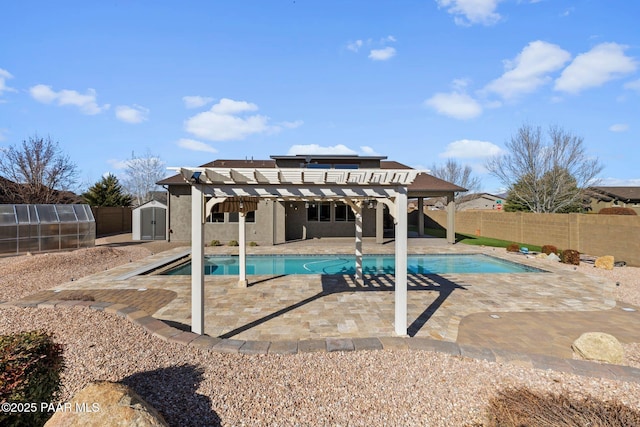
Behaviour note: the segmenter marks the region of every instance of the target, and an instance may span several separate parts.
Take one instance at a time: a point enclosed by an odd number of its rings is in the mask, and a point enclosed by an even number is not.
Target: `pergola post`
[[[408,207],[406,187],[398,187],[396,191],[395,204],[396,211],[395,226],[395,333],[400,336],[407,336],[407,224],[407,211]]]
[[[248,282],[246,276],[246,216],[245,212],[239,212],[239,254],[239,274],[238,287],[248,287]]]
[[[418,197],[417,203],[418,215],[418,234],[420,237],[424,236],[424,198],[422,197]]]
[[[455,243],[455,206],[454,193],[449,193],[447,196],[447,207],[446,205],[447,213],[447,228],[446,232],[447,242],[453,244]]]
[[[204,334],[204,225],[204,197],[201,185],[193,184],[191,197],[192,207],[192,235],[191,250],[192,262],[191,285],[191,331],[198,334]]]
[[[363,253],[362,244],[362,232],[363,228],[362,215],[362,209],[363,205],[361,201],[353,204],[352,207],[354,209],[355,217],[355,246],[356,268],[355,277],[358,282],[362,281],[363,277],[362,268],[362,257]]]
[[[381,245],[384,241],[384,203],[378,202],[376,205],[376,243]]]

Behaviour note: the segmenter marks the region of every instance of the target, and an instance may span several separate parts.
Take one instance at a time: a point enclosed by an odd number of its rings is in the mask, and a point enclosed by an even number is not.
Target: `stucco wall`
[[[191,241],[191,188],[187,186],[171,186],[169,195],[170,199],[169,204],[171,211],[169,216],[170,240],[175,241]],[[255,216],[255,222],[246,222],[246,236],[247,242],[254,241],[260,245],[274,244],[274,231],[273,206],[276,202],[265,200],[259,203]],[[237,240],[239,235],[238,222],[229,222],[228,214],[225,214],[225,223],[205,223],[205,243],[217,240],[224,244],[232,240]]]
[[[591,214],[555,214],[513,213],[490,211],[465,211],[456,213],[456,232],[495,238],[505,240],[540,245],[551,244],[563,249],[574,249],[594,256],[613,255],[616,260],[625,260],[629,265],[640,266],[640,216],[603,215]],[[446,211],[427,211],[426,215],[442,227],[446,227]]]
[[[331,208],[331,218],[329,222],[307,221],[307,212],[304,202],[277,202],[269,200],[264,200],[259,203],[255,216],[256,223],[246,223],[246,237],[248,242],[254,241],[261,245],[279,244],[288,241],[306,238],[355,236],[355,222],[335,221],[335,209]],[[170,219],[170,240],[175,241],[191,241],[191,198],[190,187],[184,186],[172,186],[169,193]],[[218,240],[225,245],[229,240],[238,240],[238,223],[228,223],[228,214],[225,214],[225,223],[205,223],[205,242],[209,243],[213,240]],[[363,237],[375,237],[375,209],[364,208],[363,213]]]

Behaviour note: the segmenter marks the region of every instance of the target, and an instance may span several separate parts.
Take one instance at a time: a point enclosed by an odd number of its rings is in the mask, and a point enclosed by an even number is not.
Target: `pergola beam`
[[[272,168],[182,168],[174,168],[192,187],[192,332],[204,334],[204,224],[206,217],[216,203],[226,203],[226,199],[248,197],[277,200],[342,200],[349,204],[356,215],[356,280],[362,280],[362,209],[365,200],[376,199],[379,205],[386,204],[395,220],[395,333],[405,337],[407,333],[407,185],[411,184],[420,171],[414,170],[371,169],[343,170],[332,169],[319,171],[306,169],[286,168],[282,169]],[[247,286],[245,261],[246,251],[245,212],[241,211],[239,221],[240,268],[239,281],[240,286]],[[211,201],[205,204],[205,196],[214,197]]]

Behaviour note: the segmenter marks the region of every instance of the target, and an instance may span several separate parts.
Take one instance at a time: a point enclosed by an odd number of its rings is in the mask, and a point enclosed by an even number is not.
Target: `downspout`
[[[166,241],[169,242],[171,241],[171,231],[170,220],[171,216],[170,211],[171,213],[170,206],[170,193],[167,185],[162,185],[162,187],[166,190],[167,194],[167,211],[165,221],[165,229]]]

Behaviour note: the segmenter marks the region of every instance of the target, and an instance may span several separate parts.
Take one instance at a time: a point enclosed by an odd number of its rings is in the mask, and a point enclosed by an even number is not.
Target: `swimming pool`
[[[355,256],[349,255],[248,255],[246,259],[246,274],[251,275],[324,274],[342,274],[351,275],[355,274]],[[519,273],[544,272],[540,269],[482,254],[431,254],[427,255],[407,255],[408,272],[414,274],[480,273]],[[238,256],[206,256],[205,261],[205,275],[239,275],[239,261]],[[364,255],[362,261],[363,274],[395,274],[395,255]],[[162,273],[169,275],[191,275],[191,269],[190,262]]]

